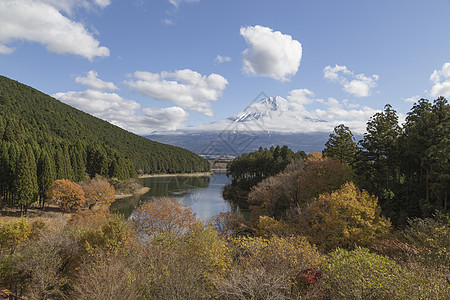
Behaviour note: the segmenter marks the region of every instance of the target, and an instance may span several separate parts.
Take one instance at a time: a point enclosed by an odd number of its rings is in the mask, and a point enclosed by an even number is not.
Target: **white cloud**
[[[434,71],[430,77],[430,79],[433,83],[434,84],[432,88],[431,87],[430,96],[433,97],[440,97],[438,96],[450,97],[450,63],[444,63],[441,69],[439,70],[434,70]]]
[[[334,82],[336,82],[342,86],[344,91],[355,97],[365,97],[369,96],[372,88],[376,87],[379,76],[375,74],[370,76],[366,76],[365,74],[356,74],[356,75],[345,66],[336,65],[335,67],[327,66],[323,69],[324,78]]]
[[[215,62],[220,63],[226,62],[230,62],[233,60],[229,57],[225,56],[217,55],[215,59]]]
[[[343,123],[350,127],[354,133],[361,133],[365,132],[366,124],[370,117],[374,115],[378,111],[372,108],[365,106],[361,107],[357,104],[350,103],[348,99],[340,101],[334,98],[329,98],[326,100],[314,98],[314,93],[307,89],[299,89],[290,91],[288,98],[288,112],[281,117],[277,122],[282,123],[289,122],[279,127],[293,128],[301,126],[300,129],[305,132],[318,131],[331,131],[337,125]],[[320,107],[313,110],[309,110],[305,107],[309,104],[313,104]],[[290,115],[297,116],[296,125],[294,124],[295,118],[289,117]],[[314,122],[314,120],[325,120],[328,122]],[[306,121],[298,122],[299,117]]]
[[[93,70],[91,70],[87,73],[86,77],[82,77],[78,76],[75,78],[75,82],[78,83],[82,84],[88,87],[89,88],[96,90],[119,90],[119,89],[114,83],[110,82],[106,82],[98,78],[98,73]]]
[[[172,19],[168,18],[165,18],[161,20],[162,23],[166,25],[174,25],[175,23],[176,22]]]
[[[173,106],[175,107],[161,108],[162,109],[154,108],[144,108],[143,111],[145,115],[145,123],[150,123],[152,129],[156,127],[159,130],[175,130],[182,126],[183,122],[187,121],[188,117],[188,113],[181,108]]]
[[[138,133],[146,133],[158,130],[175,130],[182,126],[187,119],[188,115],[181,107],[155,108],[142,108],[140,104],[132,100],[127,100],[115,93],[108,93],[89,89],[82,92],[73,92],[75,91],[57,93],[52,96],[69,105],[107,121],[115,125],[130,131]]]
[[[245,73],[252,75],[256,75],[268,77],[283,81],[289,81],[291,77],[295,75],[299,68],[302,55],[302,47],[299,41],[293,40],[290,35],[283,34],[278,31],[274,31],[270,28],[257,25],[257,26],[242,27],[239,32],[244,38],[249,46],[243,53],[243,69]]]
[[[417,95],[404,99],[405,102],[411,103],[415,103],[419,101],[422,97],[418,95]]]
[[[201,1],[199,0],[169,0],[170,3],[176,7],[179,7],[180,4],[184,2],[187,3],[193,3]]]
[[[185,69],[172,72],[168,72],[164,71],[159,74],[147,72],[138,71],[131,75],[131,80],[125,82],[129,85],[129,87],[144,95],[157,100],[170,101],[186,109],[203,113],[208,116],[213,116],[213,112],[210,105],[210,101],[217,101],[228,84],[226,79],[220,75],[212,73],[208,77],[189,69]]]
[[[317,100],[311,97],[314,97],[314,93],[311,91],[307,89],[297,89],[289,92],[289,94],[287,98],[290,107],[297,111],[304,110],[304,105],[311,103],[316,101]]]
[[[328,98],[327,101],[323,101],[324,108],[321,108],[314,110],[314,114],[321,118],[324,118],[328,120],[333,121],[333,123],[343,123],[350,127],[353,131],[361,133],[364,132],[366,127],[367,122],[378,110],[365,106],[361,107],[360,109],[356,109],[353,105],[349,105],[346,101],[340,102],[334,98]]]
[[[111,82],[106,82],[100,79],[95,71],[91,70],[86,77],[76,77],[75,81],[89,87],[87,90],[80,92],[73,91],[57,93],[52,96],[69,105],[130,131],[137,133],[147,133],[159,130],[174,130],[183,127],[188,118],[188,113],[179,107],[155,108],[151,108],[143,107],[135,101],[125,99],[116,93],[104,92],[101,90],[117,90],[118,88]]]
[[[108,93],[96,90],[89,89],[82,92],[76,92],[72,91],[64,93],[57,93],[52,96],[74,107],[103,119],[111,120],[111,116],[118,117],[124,117],[128,115],[133,115],[141,106],[135,101],[124,99],[116,93]]]
[[[83,24],[72,20],[62,14],[61,10],[70,15],[73,8],[77,6],[89,7],[92,3],[90,1],[78,0],[3,0],[0,3],[0,53],[7,54],[13,52],[12,48],[7,46],[15,41],[26,40],[26,41],[35,42],[45,45],[48,51],[60,54],[73,54],[82,56],[91,60],[97,57],[109,56],[110,53],[108,48],[101,46],[99,41],[95,39],[91,33],[87,31]],[[110,1],[102,0],[98,0],[93,3],[101,7],[109,5]]]
[[[93,9],[95,7],[105,8],[111,4],[111,0],[34,0],[32,1],[45,3],[59,10],[71,15],[74,8],[83,8],[89,10]],[[23,0],[18,0],[21,1]]]
[[[343,124],[349,126],[353,133],[360,134],[365,132],[367,122],[373,115],[379,111],[367,106],[361,107],[357,104],[352,103],[347,99],[340,101],[334,98],[329,98],[326,100],[315,98],[313,92],[307,89],[298,89],[290,91],[286,100],[280,97],[276,97],[277,103],[275,110],[273,105],[264,105],[264,102],[251,104],[247,110],[239,113],[230,119],[223,119],[213,123],[198,125],[192,128],[194,130],[232,130],[238,132],[253,131],[295,133],[326,132],[331,132],[336,125]],[[314,109],[307,109],[309,104],[314,105]],[[236,120],[242,120],[237,123]],[[257,111],[257,115],[253,114]]]
[[[14,52],[14,48],[11,48],[4,45],[0,44],[0,54],[10,54]]]

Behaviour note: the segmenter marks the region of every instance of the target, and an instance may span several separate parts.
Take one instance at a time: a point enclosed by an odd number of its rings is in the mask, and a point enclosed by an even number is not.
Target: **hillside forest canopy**
[[[42,197],[52,182],[58,179],[65,179],[77,182],[99,175],[104,177],[122,180],[137,176],[137,173],[178,173],[203,172],[209,170],[209,164],[207,160],[185,149],[155,142],[129,132],[69,106],[41,92],[13,80],[0,76],[0,206],[26,206]]]

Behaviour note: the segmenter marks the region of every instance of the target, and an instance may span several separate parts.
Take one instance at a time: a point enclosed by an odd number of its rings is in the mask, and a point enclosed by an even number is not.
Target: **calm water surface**
[[[156,197],[163,197],[174,198],[184,205],[191,207],[193,211],[201,221],[206,221],[211,217],[219,213],[231,210],[231,204],[226,200],[222,196],[223,187],[231,181],[225,174],[216,174],[209,176],[192,177],[180,176],[155,177],[139,179],[142,185],[150,188],[150,191],[143,195],[117,199],[111,206],[112,211],[123,214],[128,218],[136,208],[141,204],[151,200]]]

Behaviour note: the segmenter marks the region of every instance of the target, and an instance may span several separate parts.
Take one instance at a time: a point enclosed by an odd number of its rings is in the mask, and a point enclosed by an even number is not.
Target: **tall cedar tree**
[[[395,194],[394,184],[399,177],[398,166],[399,153],[398,152],[398,139],[401,133],[401,129],[398,123],[398,117],[396,111],[392,109],[391,105],[387,104],[383,112],[377,113],[369,120],[363,140],[359,142],[361,147],[358,154],[359,158],[356,171],[359,181],[359,185],[370,193],[378,196],[382,207],[389,216],[399,210],[394,200]]]
[[[355,156],[358,148],[356,144],[355,139],[353,134],[349,128],[342,123],[334,128],[334,132],[329,135],[329,138],[322,153],[325,157],[335,158],[339,159],[342,163],[345,163],[351,165],[355,162]]]
[[[28,205],[37,200],[38,191],[37,178],[37,173],[35,159],[29,144],[22,149],[19,160],[17,164],[16,171],[16,175],[14,178],[13,188],[14,192],[14,202],[20,205],[21,209],[26,213]]]
[[[55,179],[55,172],[54,167],[47,152],[44,150],[42,152],[38,162],[38,179],[39,195],[39,199],[41,207],[44,208],[46,196],[45,194],[48,189]]]

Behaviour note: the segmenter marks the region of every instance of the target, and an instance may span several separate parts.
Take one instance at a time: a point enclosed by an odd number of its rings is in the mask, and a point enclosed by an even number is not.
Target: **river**
[[[122,214],[129,217],[136,208],[141,204],[151,200],[156,197],[161,197],[174,198],[182,204],[190,207],[200,220],[207,221],[213,216],[221,212],[225,212],[231,210],[231,204],[223,198],[222,193],[223,187],[231,181],[225,174],[218,173],[208,176],[189,177],[187,176],[161,176],[138,179],[143,186],[150,188],[149,192],[142,195],[118,199],[111,205],[111,211]]]

